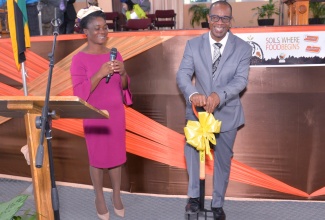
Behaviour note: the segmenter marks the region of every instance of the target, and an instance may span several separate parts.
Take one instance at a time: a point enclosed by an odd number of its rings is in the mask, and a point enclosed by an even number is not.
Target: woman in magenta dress
[[[129,83],[129,78],[125,69],[121,55],[118,52],[116,60],[110,62],[110,49],[106,47],[108,29],[105,20],[105,14],[97,6],[92,6],[86,9],[81,9],[78,13],[77,17],[81,19],[80,24],[87,37],[88,45],[73,57],[71,67],[71,72],[74,95],[83,99],[98,109],[106,109],[109,113],[109,119],[84,119],[84,130],[87,147],[90,166],[90,173],[96,196],[95,203],[97,213],[99,218],[105,220],[109,219],[109,213],[106,204],[103,192],[103,170],[107,168],[111,180],[113,191],[112,198],[115,214],[121,217],[124,217],[124,208],[120,196],[121,174],[121,165],[126,162],[125,129],[125,113],[122,95],[122,89],[128,89]],[[111,75],[110,80],[106,84],[106,76]]]

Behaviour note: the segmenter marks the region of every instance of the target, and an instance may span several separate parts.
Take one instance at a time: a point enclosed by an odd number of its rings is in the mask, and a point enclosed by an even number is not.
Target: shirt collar
[[[220,53],[222,54],[224,50],[226,44],[229,36],[229,32],[227,32],[224,38],[219,42],[218,43],[221,43],[222,45],[221,50],[220,48]],[[213,44],[216,43],[217,43],[217,41],[216,42],[213,38],[212,40],[211,34],[211,30],[209,33],[209,37],[210,47],[213,48]]]

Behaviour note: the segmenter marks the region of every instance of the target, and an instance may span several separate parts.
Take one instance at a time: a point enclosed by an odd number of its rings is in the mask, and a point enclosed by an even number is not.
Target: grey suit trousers
[[[237,128],[232,130],[220,133],[216,135],[217,144],[214,148],[214,161],[213,184],[212,207],[222,207],[224,203],[225,195],[229,180],[230,171],[231,165],[231,160],[233,156],[233,147],[237,132]],[[187,169],[189,177],[188,192],[188,196],[192,198],[200,197],[199,163],[199,152],[194,148],[187,143],[185,146],[185,154]]]

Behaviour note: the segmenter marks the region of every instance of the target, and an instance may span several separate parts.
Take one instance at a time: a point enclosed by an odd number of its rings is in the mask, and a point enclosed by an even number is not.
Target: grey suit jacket
[[[196,120],[196,117],[193,112],[189,98],[190,95],[196,92],[208,96],[213,92],[217,93],[220,99],[220,103],[215,110],[214,113],[215,118],[222,121],[221,132],[228,131],[237,128],[244,123],[244,115],[241,102],[240,103],[239,93],[244,90],[248,82],[249,67],[252,54],[252,49],[250,45],[238,37],[234,35],[229,30],[229,36],[219,63],[216,74],[215,79],[212,79],[212,60],[209,39],[209,32],[192,39],[187,42],[182,60],[176,77],[177,83],[186,100],[186,120]],[[191,82],[195,74],[195,83]]]

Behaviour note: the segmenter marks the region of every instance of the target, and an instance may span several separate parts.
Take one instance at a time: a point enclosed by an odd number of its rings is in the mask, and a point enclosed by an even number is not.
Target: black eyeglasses
[[[210,16],[210,21],[213,22],[217,22],[221,19],[222,22],[225,23],[229,23],[232,18],[231,16],[223,16],[223,17],[216,15],[210,15],[209,18]]]

